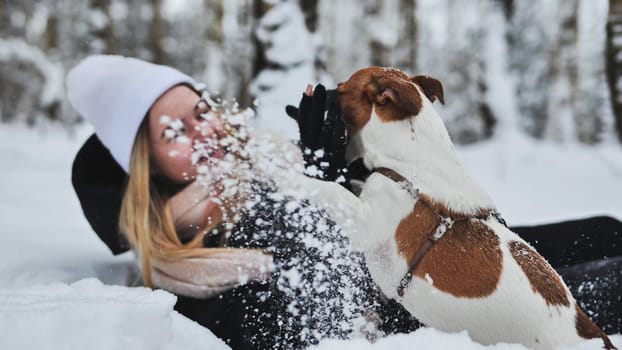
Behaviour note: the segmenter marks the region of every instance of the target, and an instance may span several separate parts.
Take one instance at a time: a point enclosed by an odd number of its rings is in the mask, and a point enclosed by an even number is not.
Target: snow
[[[538,141],[511,132],[493,140],[470,146],[461,146],[458,151],[467,170],[486,191],[490,194],[509,225],[527,225],[544,223],[596,215],[608,215],[622,219],[622,187],[620,183],[622,176],[622,149],[619,144],[612,143],[595,146],[586,146],[578,144],[556,144]]]
[[[88,278],[69,285],[61,283],[7,290],[0,290],[0,327],[3,331],[0,344],[3,349],[160,349],[228,349],[224,342],[217,338],[200,326],[172,310],[177,297],[163,290],[153,291],[146,288],[130,288],[105,285],[97,279]]]
[[[466,331],[458,333],[446,333],[430,328],[421,328],[409,334],[397,334],[379,340],[374,343],[361,339],[350,340],[346,341],[340,340],[328,340],[322,341],[319,345],[309,348],[309,350],[331,350],[335,349],[346,350],[377,350],[386,349],[395,350],[418,349],[449,349],[472,350],[523,350],[528,348],[518,344],[507,344],[503,343],[486,346],[473,342],[469,337]],[[575,347],[560,347],[559,350],[581,350],[602,349],[602,343],[598,340],[591,340],[580,344]],[[614,344],[618,345],[622,339],[622,336],[614,336],[610,338]]]
[[[187,0],[182,1],[176,0],[166,0],[162,2],[161,10],[163,18],[172,19],[185,20],[191,17],[192,13],[196,11],[197,8],[203,6],[202,2],[198,0],[189,1]]]
[[[322,342],[317,346],[308,348],[311,350],[330,350],[334,349],[347,350],[368,350],[389,349],[393,350],[412,349],[446,349],[479,350],[487,349],[494,350],[521,350],[528,349],[520,345],[512,344],[500,344],[492,346],[485,346],[471,341],[466,332],[452,334],[444,333],[434,329],[428,328],[423,328],[409,334],[399,334],[384,338],[379,340],[373,344],[363,339],[359,339],[347,341],[333,340],[327,340]]]
[[[90,229],[82,214],[70,184],[70,168],[72,159],[81,144],[91,133],[90,127],[80,126],[72,134],[51,125],[45,130],[34,130],[18,125],[3,125],[0,131],[0,159],[3,165],[0,175],[0,222],[4,223],[0,235],[0,325],[3,335],[0,339],[0,348],[37,349],[41,348],[58,349],[91,347],[106,349],[147,348],[192,348],[209,344],[214,349],[226,348],[210,332],[173,311],[174,296],[166,292],[124,287],[131,284],[136,275],[132,254],[113,257]],[[513,225],[540,223],[607,213],[621,219],[622,207],[622,189],[619,185],[622,175],[622,149],[615,144],[592,147],[539,143],[511,134],[478,145],[458,148],[460,155],[471,174],[489,191],[507,220]],[[431,329],[420,329],[409,335],[393,335],[371,344],[361,339],[346,341],[325,340],[314,349],[398,349],[410,347],[479,349],[484,347],[471,341],[465,333],[447,334]],[[578,349],[600,349],[597,341],[583,343]],[[521,349],[521,346],[500,344],[488,349]],[[614,336],[614,342],[622,345],[622,336]],[[292,271],[287,278],[296,278]]]

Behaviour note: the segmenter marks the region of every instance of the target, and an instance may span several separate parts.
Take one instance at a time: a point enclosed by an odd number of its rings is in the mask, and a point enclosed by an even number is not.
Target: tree
[[[557,142],[574,142],[595,143],[601,140],[604,129],[604,121],[607,111],[602,107],[606,98],[604,94],[604,66],[602,62],[604,40],[603,33],[606,3],[602,0],[543,1],[538,8],[528,1],[515,1],[510,20],[512,29],[509,36],[512,61],[511,70],[516,73],[518,103],[523,127],[527,133],[537,138],[553,140]]]
[[[296,123],[285,114],[284,108],[285,104],[296,104],[305,88],[304,84],[321,82],[330,86],[334,82],[325,80],[320,69],[316,65],[316,44],[313,35],[309,30],[302,9],[296,1],[284,1],[269,5],[266,0],[266,10],[259,20],[255,33],[259,51],[263,65],[250,86],[251,93],[258,98],[259,103],[257,124],[262,128],[277,131],[293,139],[299,137]]]
[[[547,48],[551,46],[552,39],[547,25],[551,22],[550,18],[551,6],[535,8],[530,1],[515,1],[510,22],[510,29],[508,35],[510,54],[510,68],[516,75],[516,91],[518,108],[521,115],[520,122],[522,129],[528,134],[536,138],[543,138],[544,123],[547,118],[547,107],[550,91],[548,84],[548,61],[546,55]]]
[[[560,1],[556,11],[557,15],[550,19],[557,24],[550,29],[554,32],[550,35],[553,39],[547,48],[548,54],[547,84],[550,91],[549,98],[546,102],[547,108],[542,123],[542,130],[537,132],[545,138],[562,142],[575,139],[576,129],[574,118],[578,97],[578,67],[577,62],[578,22],[577,18],[578,0],[565,0]]]
[[[576,137],[580,142],[591,144],[600,142],[613,135],[613,121],[611,107],[608,102],[608,97],[606,71],[605,48],[606,44],[606,26],[608,7],[607,0],[580,0],[578,12],[577,67],[578,71],[577,94],[578,98],[575,107],[575,115],[574,122],[576,126]]]
[[[419,0],[417,4],[418,34],[417,61],[419,73],[433,76],[443,81],[446,97],[446,105],[441,111],[448,129],[454,141],[458,143],[473,143],[491,136],[495,118],[486,100],[486,89],[485,78],[487,66],[483,54],[486,50],[486,40],[489,29],[481,18],[486,18],[494,8],[489,0],[447,1]]]
[[[620,140],[622,141],[622,49],[622,0],[609,0],[609,13],[607,19],[606,62],[607,64],[607,78],[610,95],[610,100],[614,114],[617,133]]]
[[[97,18],[99,19],[92,22],[94,24],[91,32],[94,38],[100,41],[101,45],[101,52],[109,54],[116,52],[116,42],[113,29],[113,24],[110,18],[110,0],[91,0],[91,10],[97,15],[92,18]]]

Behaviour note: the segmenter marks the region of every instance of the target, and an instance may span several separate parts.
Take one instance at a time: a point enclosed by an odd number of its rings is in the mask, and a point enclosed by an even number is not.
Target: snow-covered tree
[[[63,90],[63,70],[60,64],[50,61],[42,50],[19,39],[0,39],[0,84],[2,88],[0,92],[0,121],[19,121],[34,125],[39,119],[53,119],[58,117],[64,95]]]
[[[546,53],[547,48],[551,46],[552,39],[547,24],[552,12],[551,3],[536,8],[528,1],[514,1],[513,16],[510,20],[510,33],[509,31],[511,68],[516,73],[517,81],[517,91],[518,105],[521,116],[520,122],[522,127],[526,132],[535,137],[541,137],[547,116],[547,102],[549,98],[548,79],[548,69]]]
[[[298,138],[298,129],[296,123],[285,114],[284,108],[286,104],[297,104],[301,97],[307,83],[314,84],[320,82],[331,88],[334,84],[331,78],[325,74],[319,66],[316,56],[318,44],[317,38],[311,33],[307,27],[302,9],[296,1],[283,1],[279,2],[266,2],[268,10],[262,15],[255,32],[265,65],[258,73],[250,87],[252,94],[257,97],[259,104],[257,125],[262,128],[278,131],[293,139]]]
[[[102,53],[127,55],[174,66],[207,84],[208,89],[229,100],[236,98],[242,105],[250,105],[257,96],[261,101],[260,114],[271,115],[293,135],[293,125],[283,112],[283,104],[296,104],[306,83],[326,82],[329,86],[346,79],[357,69],[371,65],[394,66],[412,74],[427,74],[439,78],[445,85],[447,105],[439,108],[455,141],[459,143],[475,142],[493,136],[499,127],[509,125],[536,138],[567,142],[597,143],[611,138],[616,128],[622,139],[622,104],[617,96],[621,94],[618,38],[622,32],[622,2],[615,0],[338,0],[151,0],[147,1],[97,0],[23,0],[0,2],[0,85],[0,120],[35,123],[40,119],[56,119],[71,126],[77,117],[63,96],[62,81],[67,70],[87,55]],[[59,86],[51,103],[40,95],[51,86]],[[60,76],[59,81],[50,80],[52,76]]]
[[[416,66],[417,34],[416,7],[416,0],[366,0],[362,1],[346,0],[339,1],[319,0],[317,11],[318,15],[317,32],[323,45],[320,53],[326,65],[327,71],[338,81],[342,81],[348,78],[356,69],[371,65],[392,66],[414,73]]]
[[[485,51],[486,36],[489,29],[481,19],[486,18],[493,9],[489,0],[472,0],[457,2],[452,1],[420,0],[417,4],[418,34],[418,73],[434,76],[443,82],[446,96],[446,104],[441,113],[454,140],[459,143],[466,143],[478,141],[490,135],[495,119],[485,99],[486,84],[484,79],[486,67],[483,55]]]
[[[547,104],[546,115],[542,121],[542,129],[537,131],[546,139],[550,139],[560,142],[568,141],[574,138],[576,131],[573,117],[578,98],[578,83],[577,50],[578,28],[577,14],[578,8],[578,0],[564,0],[557,3],[551,17],[545,19],[549,25],[549,37],[553,39],[544,52],[545,56],[548,60],[546,77],[549,91],[549,98],[545,101]]]
[[[537,138],[551,139],[559,142],[578,141],[591,143],[600,140],[607,111],[602,108],[604,98],[604,67],[602,62],[604,35],[603,31],[606,4],[602,1],[579,0],[565,1],[554,1],[538,2],[539,6],[535,6],[535,1],[515,1],[510,33],[512,68],[517,77],[517,93],[523,126],[527,132]]]
[[[581,143],[595,143],[614,136],[611,105],[606,102],[609,98],[607,89],[605,53],[606,31],[605,31],[607,20],[608,0],[580,0],[578,12],[578,38],[577,42],[578,94],[581,98],[577,101],[575,118],[576,130],[576,136]]]
[[[610,95],[610,99],[615,118],[617,134],[622,142],[622,1],[618,0],[609,0],[609,11],[607,19],[607,34],[606,49],[607,77]]]

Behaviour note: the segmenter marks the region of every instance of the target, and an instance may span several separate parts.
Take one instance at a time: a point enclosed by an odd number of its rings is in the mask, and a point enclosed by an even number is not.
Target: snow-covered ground
[[[156,349],[199,348],[220,349],[228,348],[208,331],[173,311],[175,297],[167,292],[125,287],[135,275],[130,254],[113,257],[92,231],[83,216],[70,184],[70,170],[73,157],[81,144],[91,132],[88,127],[80,127],[71,135],[55,127],[35,131],[21,126],[0,125],[0,132],[0,248],[0,349],[76,349],[80,348],[111,349]],[[572,145],[558,146],[530,141],[518,136],[510,136],[477,145],[459,148],[460,155],[475,178],[489,191],[510,224],[531,224],[603,214],[622,218],[622,147],[616,144],[594,147]],[[411,334],[392,336],[371,344],[363,340],[337,341],[324,341],[315,349],[369,349],[442,348],[481,349],[485,347],[470,341],[467,334],[445,334],[432,329],[421,329]],[[579,345],[578,349],[600,349],[600,344],[596,340]],[[500,344],[486,349],[523,349],[516,345]],[[613,336],[614,343],[622,345],[622,336]]]

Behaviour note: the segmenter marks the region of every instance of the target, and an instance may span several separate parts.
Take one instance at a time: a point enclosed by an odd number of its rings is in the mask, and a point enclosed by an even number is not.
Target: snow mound
[[[363,339],[349,340],[325,340],[316,346],[308,348],[310,350],[375,350],[388,349],[392,350],[413,349],[450,349],[473,350],[526,350],[527,348],[518,344],[512,344],[502,343],[486,346],[475,342],[471,340],[466,331],[458,333],[447,333],[431,328],[420,328],[414,332],[407,334],[397,334],[382,338],[374,343],[371,343]],[[602,342],[599,338],[583,342],[573,347],[562,347],[558,350],[593,350],[602,349]],[[609,336],[613,343],[618,345],[622,343],[622,335]]]
[[[146,349],[230,349],[227,345],[206,329],[184,317],[172,309],[177,299],[173,294],[160,290],[153,291],[147,288],[130,288],[118,286],[108,286],[93,278],[88,278],[68,285],[62,283],[34,286],[20,289],[0,290],[0,328],[3,334],[0,338],[0,349]]]
[[[322,341],[318,346],[310,348],[310,350],[328,350],[332,349],[349,350],[370,350],[389,349],[393,350],[410,349],[446,349],[479,350],[485,349],[494,350],[527,350],[524,346],[516,344],[499,344],[492,346],[485,346],[472,341],[466,331],[451,334],[442,332],[432,328],[420,328],[414,332],[407,334],[396,334],[380,339],[373,344],[363,339],[345,341],[337,340],[330,340]]]

